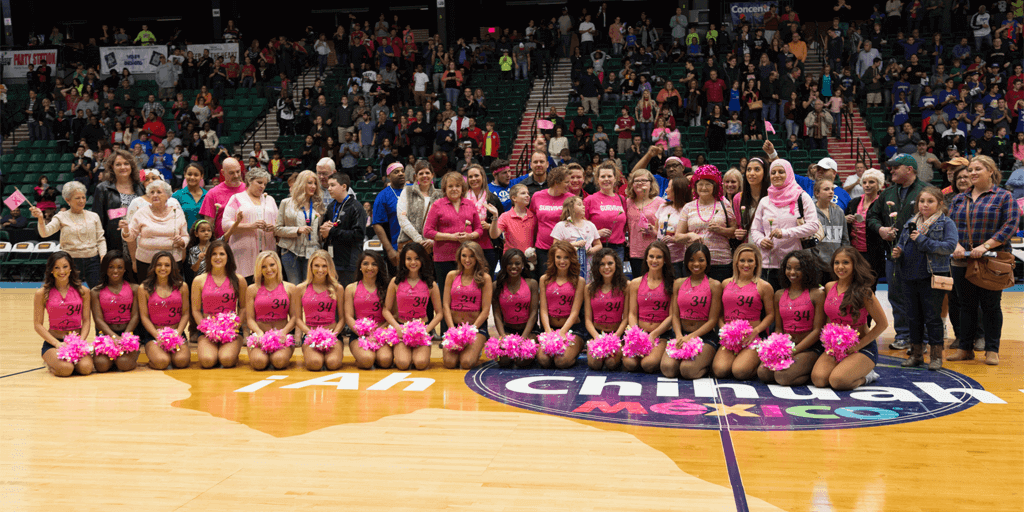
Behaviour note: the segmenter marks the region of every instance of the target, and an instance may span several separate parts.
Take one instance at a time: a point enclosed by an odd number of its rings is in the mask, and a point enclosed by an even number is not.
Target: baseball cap
[[[918,168],[917,162],[911,155],[903,153],[905,154],[898,154],[888,161],[887,164],[890,167],[894,167],[902,165],[907,165],[913,167],[916,171]]]
[[[941,168],[946,169],[954,167],[965,167],[969,165],[969,161],[963,157],[956,157],[946,162],[941,164]]]
[[[838,168],[837,163],[832,159],[827,157],[822,159],[815,165],[818,167],[838,172]]]
[[[525,48],[525,44],[523,43],[519,43],[519,48]]]

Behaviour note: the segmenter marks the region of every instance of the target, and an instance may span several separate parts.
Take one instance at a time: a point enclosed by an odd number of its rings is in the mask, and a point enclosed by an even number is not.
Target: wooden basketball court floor
[[[919,421],[848,429],[776,429],[730,430],[728,417],[744,412],[721,407],[720,429],[665,428],[630,422],[604,422],[535,412],[481,395],[468,387],[467,372],[443,370],[436,349],[430,369],[410,377],[434,380],[390,385],[404,377],[395,370],[357,371],[349,358],[332,384],[283,388],[325,375],[304,371],[296,361],[285,371],[254,372],[245,364],[232,369],[147,370],[58,379],[41,368],[40,342],[31,327],[31,290],[3,289],[0,300],[0,510],[267,511],[371,510],[376,511],[464,510],[510,511],[745,510],[828,511],[1024,511],[1024,292],[1007,292],[1003,300],[1005,320],[1000,366],[946,362],[946,368],[976,381],[997,399]],[[886,372],[912,372],[883,357]],[[609,373],[608,380],[629,378],[622,373]]]

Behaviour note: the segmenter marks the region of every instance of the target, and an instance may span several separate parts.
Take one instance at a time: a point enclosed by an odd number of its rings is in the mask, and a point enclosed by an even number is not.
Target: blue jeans
[[[644,143],[651,143],[652,139],[653,122],[637,122],[636,124],[641,136]]]
[[[904,283],[897,273],[899,272],[892,260],[886,259],[886,276],[888,284],[888,297],[892,309],[896,339],[910,339],[910,330],[907,317],[906,298],[904,291]]]
[[[906,307],[911,343],[916,344],[943,345],[943,322],[941,316],[941,310],[943,299],[946,294],[945,290],[932,289],[930,278],[908,280],[904,282],[904,300]]]
[[[524,61],[523,62],[519,62],[515,69],[515,79],[518,80],[529,79],[528,67],[528,63]]]
[[[307,270],[307,258],[301,257],[288,250],[282,250],[281,258],[286,278],[288,282],[297,285],[305,281]]]
[[[445,88],[444,93],[445,91],[445,97],[447,101],[451,103],[453,107],[457,107],[457,102],[459,95],[460,90],[457,88]]]
[[[977,330],[979,313],[977,308],[971,305],[980,304],[982,324],[985,328],[985,351],[999,352],[1000,341],[1003,319],[1001,308],[1001,299],[1002,291],[993,291],[978,287],[965,278],[966,267],[951,267],[954,280],[954,287],[957,291],[962,304],[967,305],[959,310],[959,317],[961,336],[961,350],[973,350],[973,342],[978,336]]]
[[[774,125],[778,125],[779,103],[778,101],[770,100],[765,100],[764,103],[764,116],[765,120],[769,121]]]

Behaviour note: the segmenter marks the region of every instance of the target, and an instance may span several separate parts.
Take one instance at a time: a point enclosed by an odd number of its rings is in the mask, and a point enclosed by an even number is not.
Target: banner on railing
[[[18,50],[4,51],[0,52],[0,67],[3,67],[5,76],[23,78],[29,70],[29,65],[37,66],[45,60],[50,68],[52,75],[56,72],[57,49],[44,49],[40,50]]]
[[[124,46],[120,47],[100,47],[101,63],[101,76],[109,75],[111,68],[119,72],[126,68],[133,74],[144,73],[155,73],[157,67],[160,63],[160,57],[168,54],[165,46]]]
[[[730,4],[731,22],[732,26],[737,27],[744,22],[750,23],[754,27],[763,25],[763,20],[764,16],[772,6],[778,7],[778,2],[773,1],[767,2],[734,2]]]
[[[188,51],[193,52],[194,56],[198,58],[203,55],[204,50],[209,50],[211,56],[215,61],[217,57],[223,57],[225,65],[230,62],[230,57],[234,56],[238,64],[244,64],[240,56],[239,47],[239,43],[215,43],[211,44],[188,44]]]

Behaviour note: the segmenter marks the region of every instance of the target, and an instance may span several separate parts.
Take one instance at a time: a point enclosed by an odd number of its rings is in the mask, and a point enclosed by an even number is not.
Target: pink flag
[[[552,121],[548,120],[539,120],[538,119],[537,124],[538,129],[545,130],[553,129],[554,125]]]
[[[774,134],[776,133],[774,128],[770,122],[766,120],[765,123],[765,130]]]
[[[8,198],[4,200],[4,203],[8,208],[12,210],[20,206],[22,203],[27,201],[27,199],[20,190],[15,190]]]

